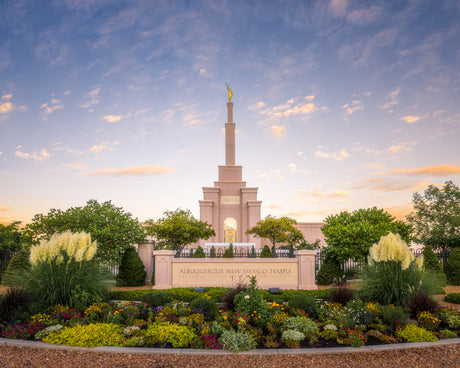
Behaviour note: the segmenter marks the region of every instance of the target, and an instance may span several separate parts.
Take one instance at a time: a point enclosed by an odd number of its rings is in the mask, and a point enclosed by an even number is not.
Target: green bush
[[[318,340],[319,330],[318,325],[312,320],[306,317],[289,317],[284,320],[282,325],[285,330],[295,330],[300,332],[304,334],[306,339],[310,342],[314,342]]]
[[[316,298],[310,294],[298,293],[300,294],[295,294],[288,300],[289,309],[292,310],[298,309],[299,310],[303,310],[307,312],[311,315],[311,310],[315,310],[314,309],[316,302]]]
[[[33,300],[33,295],[26,290],[22,288],[11,287],[7,291],[5,295],[0,299],[0,326],[5,323],[5,324],[12,321],[18,317],[24,314]]]
[[[444,298],[445,301],[451,303],[456,304],[460,304],[460,293],[449,293],[451,294],[447,294]]]
[[[425,270],[430,270],[436,272],[442,272],[442,268],[440,263],[438,259],[431,246],[427,245],[424,248],[422,253],[424,258],[423,263]]]
[[[60,344],[74,346],[89,347],[91,348],[97,346],[121,346],[121,340],[123,337],[123,326],[110,323],[94,323],[96,324],[81,325],[77,325],[69,327],[65,327],[57,331],[50,333],[47,337],[43,338],[44,342],[52,344]]]
[[[447,283],[450,285],[460,285],[460,248],[454,248],[450,253],[447,261],[444,267],[444,271],[446,275],[447,279]]]
[[[198,246],[193,256],[195,258],[206,258],[206,256],[202,247],[200,246]]]
[[[448,338],[455,338],[457,337],[457,333],[449,330],[448,329],[444,329],[439,331],[439,334]]]
[[[30,291],[44,307],[60,304],[78,308],[83,308],[91,304],[105,300],[107,296],[107,286],[104,282],[106,275],[98,264],[93,259],[97,246],[96,242],[91,242],[91,236],[83,232],[75,233],[68,231],[53,235],[49,241],[42,241],[39,245],[31,247],[30,256],[31,266],[31,276],[26,285],[26,289]]]
[[[142,296],[142,298],[141,298],[143,302],[151,304],[153,307],[164,306],[169,303],[173,300],[173,298],[169,292],[165,291],[160,291],[156,292],[151,292]]]
[[[204,297],[200,297],[202,298],[197,298],[193,300],[190,304],[190,308],[192,312],[197,313],[203,314],[203,315],[207,321],[213,321],[215,318],[218,311],[218,307],[216,301],[212,298]]]
[[[143,263],[134,247],[129,247],[124,253],[120,263],[119,272],[116,278],[116,285],[120,287],[142,286],[145,285],[146,271]]]
[[[268,320],[268,306],[267,302],[263,297],[261,290],[257,286],[256,276],[253,276],[249,285],[246,291],[241,292],[234,297],[234,311],[242,313],[242,314],[247,313],[249,318],[249,322],[253,325],[257,327],[265,327]],[[258,313],[254,313],[255,310]]]
[[[147,344],[152,344],[159,345],[165,347],[168,343],[175,348],[186,347],[190,346],[190,343],[195,339],[197,335],[195,334],[194,329],[188,326],[182,326],[168,322],[162,322],[160,323],[155,323],[149,326],[145,332],[145,336]]]
[[[438,341],[438,338],[431,332],[423,328],[417,326],[413,324],[409,324],[404,328],[396,331],[396,335],[401,338],[408,342],[425,342],[423,341],[433,342]]]
[[[383,322],[389,326],[394,329],[405,325],[409,319],[409,313],[403,308],[399,306],[387,305],[381,307],[380,316]]]
[[[8,286],[23,286],[25,283],[25,277],[30,271],[31,265],[29,259],[29,254],[24,250],[19,250],[11,259],[3,276],[3,285]]]
[[[210,252],[210,258],[216,258],[216,251],[214,246],[212,246]]]
[[[320,285],[329,285],[333,283],[334,279],[343,277],[343,271],[340,266],[340,264],[330,252],[327,252],[324,258],[324,260],[318,272],[317,277],[317,283]]]
[[[258,346],[252,334],[240,332],[237,332],[233,330],[224,331],[218,341],[223,345],[223,349],[226,349],[234,353],[237,353],[241,351],[245,351],[254,349]]]
[[[230,244],[229,247],[226,248],[223,254],[222,258],[234,258],[234,255],[233,244]]]
[[[262,250],[260,254],[260,258],[274,258],[273,252],[270,249],[268,245],[265,245]]]

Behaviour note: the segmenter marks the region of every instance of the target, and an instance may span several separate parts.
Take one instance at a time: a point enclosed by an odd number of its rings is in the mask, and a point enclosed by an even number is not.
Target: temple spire
[[[227,104],[227,122],[225,125],[225,129],[226,157],[225,166],[235,166],[235,125],[233,122],[233,104],[230,100],[231,96],[229,92],[229,101]]]

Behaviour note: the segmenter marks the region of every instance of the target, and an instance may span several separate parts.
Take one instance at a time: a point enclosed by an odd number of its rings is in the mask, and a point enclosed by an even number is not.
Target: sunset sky
[[[259,189],[263,215],[290,216],[305,222],[320,222],[329,214],[377,206],[401,218],[410,211],[413,192],[422,192],[428,184],[442,185],[448,179],[460,186],[460,0],[370,1],[337,0],[325,1],[134,1],[78,0],[42,1],[0,0],[0,223],[18,220],[28,223],[34,214],[83,205],[90,199],[110,200],[140,220],[161,217],[165,210],[190,209],[198,218],[203,186],[212,186],[217,177],[217,165],[224,165],[224,125],[226,121],[227,83],[232,86],[236,129],[236,163],[243,166],[243,180]]]

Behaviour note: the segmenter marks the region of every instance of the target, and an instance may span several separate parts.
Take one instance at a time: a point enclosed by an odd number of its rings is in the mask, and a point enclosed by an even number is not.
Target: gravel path
[[[60,350],[0,346],[0,366],[5,368],[32,367],[95,367],[99,368],[110,367],[223,367],[229,368],[240,367],[274,367],[278,368],[289,367],[339,367],[367,368],[374,367],[384,368],[391,367],[399,368],[432,367],[447,367],[451,368],[460,367],[460,344],[452,344],[432,347],[357,353],[323,354],[255,355],[198,355],[176,354],[135,354],[113,353],[97,353]]]

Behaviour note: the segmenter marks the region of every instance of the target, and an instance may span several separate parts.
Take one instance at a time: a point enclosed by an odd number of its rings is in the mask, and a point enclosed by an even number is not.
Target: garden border
[[[49,344],[39,341],[0,338],[0,346],[54,350],[63,350],[84,352],[105,353],[136,354],[172,354],[195,355],[233,355],[235,354],[227,350],[198,349],[182,348],[154,348],[132,347],[122,347],[100,346],[91,348],[62,345]],[[357,348],[346,346],[342,347],[322,348],[274,349],[255,349],[238,353],[240,355],[298,355],[302,354],[313,355],[351,353],[375,352],[393,350],[403,350],[415,348],[425,348],[448,345],[460,344],[460,338],[438,340],[437,342],[419,342],[376,345],[364,346]]]

